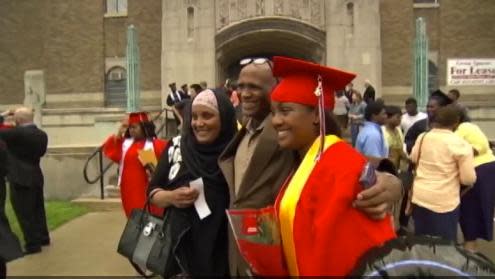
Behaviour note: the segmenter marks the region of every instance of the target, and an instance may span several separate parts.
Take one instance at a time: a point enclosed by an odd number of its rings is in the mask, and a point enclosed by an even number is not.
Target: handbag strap
[[[423,141],[425,137],[428,133],[427,131],[422,137],[420,141],[419,149],[418,152],[418,156],[417,161],[414,168],[415,172],[417,171],[417,167],[418,167],[421,156],[421,152],[423,143]]]
[[[416,176],[417,170],[421,156],[422,147],[423,143],[423,141],[425,137],[428,133],[427,131],[421,138],[419,146],[418,155],[416,163],[414,166],[414,170],[413,177],[414,179]],[[413,192],[414,185],[414,181],[411,186],[411,192]]]

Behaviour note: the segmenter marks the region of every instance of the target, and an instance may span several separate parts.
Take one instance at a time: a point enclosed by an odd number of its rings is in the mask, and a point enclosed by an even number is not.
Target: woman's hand
[[[183,208],[190,207],[195,201],[199,195],[198,191],[187,186],[183,186],[172,191],[168,190],[158,190],[158,192],[154,194],[151,203],[157,206],[164,208],[168,207],[172,205],[178,208]]]
[[[116,137],[120,139],[124,137],[129,125],[128,124],[126,120],[123,120],[121,124],[118,129],[117,134],[116,132]]]
[[[400,199],[402,192],[402,188],[400,180],[393,175],[381,172],[377,172],[377,180],[376,184],[367,189],[360,192],[353,204],[354,206],[362,211],[372,219],[379,220],[383,219],[394,203]]]

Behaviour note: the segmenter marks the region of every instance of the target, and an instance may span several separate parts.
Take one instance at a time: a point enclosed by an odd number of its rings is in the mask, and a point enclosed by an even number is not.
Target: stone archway
[[[217,84],[222,84],[226,78],[237,78],[240,68],[238,63],[242,58],[251,57],[271,57],[275,55],[281,55],[294,57],[312,61],[319,63],[325,63],[326,55],[326,33],[318,28],[300,21],[288,18],[258,18],[234,24],[225,28],[218,32],[215,38],[217,69]]]

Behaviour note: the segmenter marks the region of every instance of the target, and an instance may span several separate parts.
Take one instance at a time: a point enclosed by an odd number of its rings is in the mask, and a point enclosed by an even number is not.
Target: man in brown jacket
[[[270,93],[277,83],[272,73],[270,60],[256,59],[245,59],[240,63],[244,66],[240,73],[238,83],[238,92],[240,96],[243,116],[249,120],[238,133],[220,157],[219,163],[230,189],[230,207],[235,209],[250,208],[262,208],[273,204],[280,188],[296,164],[294,155],[291,151],[283,150],[278,146],[277,135],[271,123]],[[359,194],[354,205],[362,210],[371,218],[384,218],[386,212],[393,202],[399,199],[402,191],[399,180],[393,176],[379,173],[377,184]],[[240,254],[232,234],[229,228],[229,268],[232,276],[242,276],[249,275],[249,267]]]

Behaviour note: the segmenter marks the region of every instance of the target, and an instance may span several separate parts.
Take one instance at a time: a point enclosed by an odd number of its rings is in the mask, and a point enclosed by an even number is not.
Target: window
[[[105,105],[109,107],[125,107],[127,99],[126,96],[126,71],[124,67],[119,66],[115,66],[108,70],[106,75],[105,82]]]
[[[194,31],[194,16],[195,12],[193,7],[188,7],[187,10],[187,37],[190,41],[191,40],[193,39]]]
[[[109,15],[126,15],[127,13],[127,0],[106,0],[106,14]]]
[[[439,7],[439,0],[413,0],[413,7],[416,8],[435,8]]]

